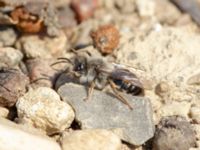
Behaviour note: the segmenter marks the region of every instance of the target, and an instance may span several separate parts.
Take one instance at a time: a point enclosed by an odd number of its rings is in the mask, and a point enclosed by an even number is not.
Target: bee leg
[[[95,85],[94,80],[90,85],[88,91],[87,90],[88,94],[87,92],[87,97],[83,99],[85,100],[83,101],[90,100],[94,90]]]
[[[126,104],[129,108],[130,109],[132,110],[133,108],[128,102],[116,89],[117,89],[115,83],[111,80],[109,80],[110,85],[112,89],[115,94],[115,95],[122,103]]]

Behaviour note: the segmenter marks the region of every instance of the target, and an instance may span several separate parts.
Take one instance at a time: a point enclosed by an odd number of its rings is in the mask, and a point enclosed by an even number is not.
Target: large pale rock
[[[200,75],[200,50],[200,36],[189,29],[183,28],[174,28],[164,27],[160,25],[159,28],[155,28],[151,30],[146,34],[139,31],[135,33],[132,37],[122,43],[117,53],[117,61],[121,64],[126,64],[132,67],[137,69],[142,70],[142,73],[135,72],[140,80],[144,79],[148,80],[152,87],[148,89],[145,87],[145,93],[147,97],[151,97],[154,108],[156,119],[157,122],[162,116],[176,115],[180,115],[185,116],[188,120],[190,116],[196,122],[198,122],[198,108],[191,108],[192,103],[199,105],[200,93],[199,95]],[[155,107],[154,98],[159,98],[155,101],[160,101],[161,106]],[[146,92],[147,91],[152,91],[150,92]]]
[[[80,123],[82,128],[85,129],[100,128],[107,129],[111,129],[120,135],[122,139],[134,145],[140,145],[152,137],[154,133],[154,125],[152,119],[152,110],[151,105],[148,99],[141,97],[133,97],[132,95],[123,93],[125,97],[133,107],[133,110],[130,110],[127,106],[122,103],[114,96],[109,95],[101,91],[95,90],[91,100],[87,101],[82,100],[87,96],[87,93],[85,87],[71,83],[67,83],[59,88],[58,92],[62,99],[71,105],[74,109],[76,113],[76,120]]]
[[[41,87],[34,90],[31,90],[22,97],[19,98],[16,104],[19,120],[19,122],[26,123],[30,124],[47,132],[47,134],[52,134],[58,132],[60,132],[69,127],[74,119],[74,113],[71,107],[66,103],[61,101],[59,95],[53,90],[49,88],[45,87]]]
[[[94,150],[92,149],[99,150],[121,150],[121,142],[119,137],[110,131],[103,129],[87,129],[85,130],[80,130],[74,131],[70,133],[66,133],[63,137],[62,142],[61,141],[63,150]]]
[[[169,86],[167,90],[162,92],[162,96],[159,100],[166,101],[198,101],[200,97],[198,90],[200,81],[198,77],[200,72],[199,65],[200,67],[200,36],[187,30],[184,28],[169,28],[160,26],[159,30],[155,29],[150,31],[146,34],[139,32],[135,33],[134,37],[130,38],[123,43],[117,53],[117,59],[119,63],[123,64],[127,64],[132,67],[142,70],[144,72],[140,73],[135,72],[140,79],[144,78],[150,82],[152,86],[152,91],[154,92],[157,85],[163,82],[167,83]]]
[[[0,119],[0,134],[1,132],[0,141],[0,149],[3,150],[45,150],[61,150],[61,149],[58,143],[57,143],[48,137],[41,134],[35,133],[36,132],[35,130],[25,129],[18,125],[8,120],[1,118]],[[34,130],[34,134],[33,132]]]

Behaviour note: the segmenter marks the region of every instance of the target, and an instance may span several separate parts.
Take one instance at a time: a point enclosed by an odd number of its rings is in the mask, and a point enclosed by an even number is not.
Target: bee
[[[52,64],[52,66],[59,63],[67,63],[71,64],[67,71],[71,73],[77,78],[79,83],[88,86],[88,94],[85,100],[90,100],[93,93],[94,88],[101,90],[109,84],[111,88],[118,99],[125,104],[132,110],[133,108],[128,102],[119,92],[120,91],[124,91],[127,93],[134,95],[143,95],[144,93],[144,89],[142,84],[139,80],[136,75],[127,69],[123,68],[118,65],[113,64],[106,61],[102,58],[94,57],[77,53],[75,56],[70,59],[66,58],[57,58],[61,61],[55,62],[57,63]]]

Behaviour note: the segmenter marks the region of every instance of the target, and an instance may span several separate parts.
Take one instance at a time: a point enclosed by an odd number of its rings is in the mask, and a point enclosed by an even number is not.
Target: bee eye
[[[83,71],[85,67],[86,66],[82,63],[80,63],[75,67],[75,71]]]

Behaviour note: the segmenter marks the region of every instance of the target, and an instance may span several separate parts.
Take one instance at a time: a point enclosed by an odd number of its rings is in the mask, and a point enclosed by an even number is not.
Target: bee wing
[[[151,89],[154,87],[152,87],[154,82],[152,81],[154,81],[152,77],[144,70],[138,69],[131,66],[122,64],[112,63],[115,68],[118,69],[122,69],[129,70],[129,72],[131,72],[137,76],[145,89]]]
[[[113,70],[113,69],[106,67],[108,68],[98,68],[98,72],[102,72],[107,74],[111,74]]]
[[[143,88],[143,86],[141,82],[137,77],[133,77],[131,78],[127,76],[124,76],[124,80],[125,82],[129,82],[136,86],[140,88]]]
[[[143,88],[143,85],[142,84],[135,74],[126,69],[115,69],[111,74],[110,76],[112,77],[110,78],[122,80],[128,83],[130,83],[140,88]]]

